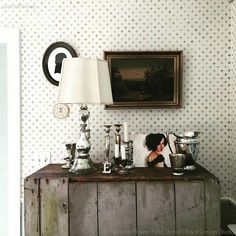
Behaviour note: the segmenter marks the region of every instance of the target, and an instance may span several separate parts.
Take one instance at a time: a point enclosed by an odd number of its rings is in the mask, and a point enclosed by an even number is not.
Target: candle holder
[[[121,163],[121,157],[119,156],[120,157],[115,157],[114,155],[113,159],[114,163],[112,167],[112,170],[117,171],[119,170],[119,167]]]
[[[74,162],[76,149],[76,143],[65,143],[66,151],[64,160],[67,162],[63,165],[61,167],[65,169],[70,169]]]
[[[114,161],[112,165],[112,170],[117,171],[119,170],[119,166],[121,162],[120,149],[120,148],[119,144],[115,144],[115,150],[113,158],[113,162]]]
[[[105,138],[105,150],[106,160],[103,164],[103,173],[106,174],[110,174],[111,172],[111,166],[112,166],[110,162],[109,161],[110,145],[110,136],[109,134],[111,125],[104,125],[104,129],[106,133]]]
[[[118,172],[120,174],[127,174],[128,172],[126,168],[127,162],[128,161],[127,156],[128,153],[126,149],[126,145],[123,143],[121,146],[121,159]]]
[[[106,133],[105,138],[105,149],[106,161],[109,162],[110,145],[110,137],[109,133],[110,131],[110,127],[113,125],[104,125],[104,129]]]
[[[125,146],[125,150],[127,162],[125,168],[128,169],[132,169],[134,168],[133,161],[133,141],[129,141],[127,142],[123,142]]]
[[[121,159],[118,172],[120,174],[127,174],[128,172],[126,168],[127,163],[127,159]]]
[[[121,142],[121,136],[119,132],[120,132],[122,124],[121,124],[117,123],[119,124],[114,124],[116,133],[115,134],[115,144],[118,144],[120,148]]]

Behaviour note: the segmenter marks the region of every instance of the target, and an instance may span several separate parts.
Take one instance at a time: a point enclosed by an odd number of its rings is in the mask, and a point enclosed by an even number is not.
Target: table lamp
[[[95,170],[93,163],[90,158],[89,152],[91,148],[91,145],[89,140],[90,136],[90,131],[87,127],[86,123],[91,113],[88,110],[87,104],[109,104],[113,103],[112,96],[109,72],[108,67],[107,61],[96,59],[74,58],[70,58],[68,59],[64,59],[62,65],[61,79],[59,89],[58,103],[75,104],[81,104],[80,108],[79,115],[82,122],[79,137],[76,146],[77,153],[73,164],[69,171],[73,173],[80,174],[89,173]]]

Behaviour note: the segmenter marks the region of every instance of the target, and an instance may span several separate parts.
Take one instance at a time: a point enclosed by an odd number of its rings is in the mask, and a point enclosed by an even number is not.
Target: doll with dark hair
[[[145,161],[148,167],[167,167],[165,163],[165,159],[163,155],[161,154],[164,148],[167,144],[167,140],[164,134],[158,133],[156,134],[151,134],[147,135],[145,140],[145,144],[148,150],[151,151],[148,156],[147,156]]]

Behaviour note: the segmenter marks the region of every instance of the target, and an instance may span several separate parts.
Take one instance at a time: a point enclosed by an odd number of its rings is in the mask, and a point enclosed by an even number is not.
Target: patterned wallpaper
[[[236,85],[236,1],[234,1],[231,5],[231,82],[232,86],[231,87],[232,96],[231,94],[232,106],[232,143],[231,141],[233,148],[232,167],[232,178],[233,182],[232,189],[232,197],[235,201],[236,199],[236,150],[236,93],[235,89]]]
[[[55,1],[18,0],[14,1],[0,0],[0,24],[4,27],[19,27],[21,32],[21,79],[22,141],[22,176],[24,177],[36,170],[50,157],[52,162],[62,162],[64,151],[63,141],[77,140],[79,129],[78,106],[74,105],[70,107],[70,117],[58,121],[51,112],[57,99],[58,87],[54,86],[47,81],[43,73],[41,64],[44,51],[52,43],[56,41],[65,41],[75,48],[78,54],[84,57],[103,57],[103,51],[116,50],[183,50],[184,59],[183,78],[183,107],[179,109],[144,109],[122,110],[105,110],[99,105],[90,106],[91,114],[89,125],[92,131],[91,141],[93,145],[91,152],[92,159],[101,162],[104,158],[104,133],[102,124],[128,121],[130,131],[141,133],[164,131],[173,131],[179,133],[186,130],[197,130],[203,132],[200,136],[201,146],[198,162],[221,179],[221,196],[232,196],[234,185],[232,181],[233,165],[233,148],[228,142],[233,138],[231,108],[230,102],[231,88],[230,72],[231,4],[225,0],[99,0]],[[110,133],[114,137],[114,130]]]

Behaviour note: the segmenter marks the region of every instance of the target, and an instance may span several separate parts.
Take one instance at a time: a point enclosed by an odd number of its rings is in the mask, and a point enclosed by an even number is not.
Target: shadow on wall
[[[221,199],[221,235],[224,236],[230,235],[234,235],[230,229],[228,227],[229,224],[236,224],[236,203],[235,203],[229,199]]]

